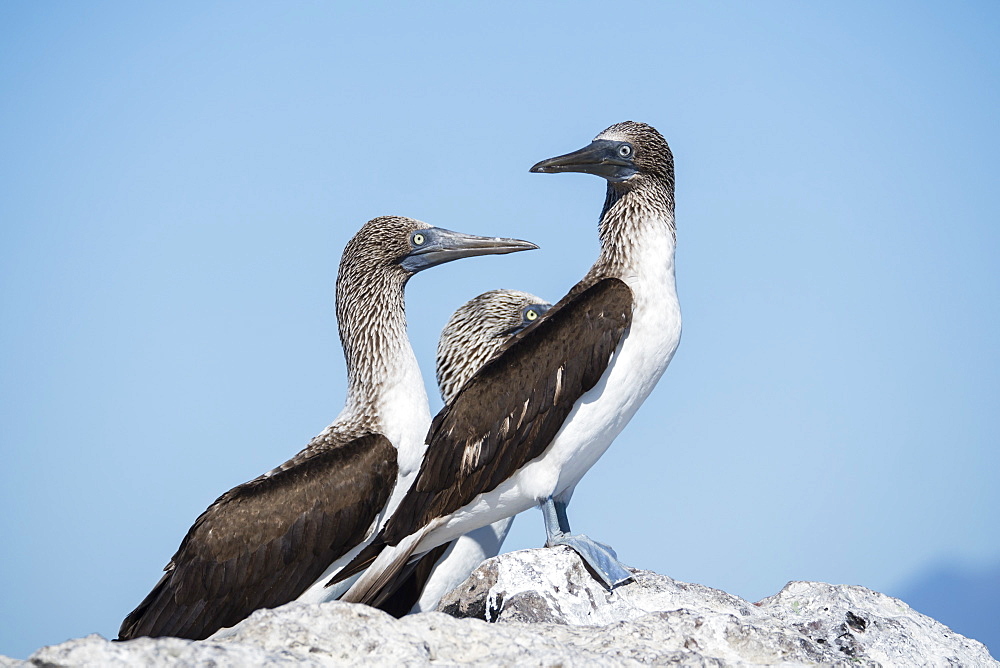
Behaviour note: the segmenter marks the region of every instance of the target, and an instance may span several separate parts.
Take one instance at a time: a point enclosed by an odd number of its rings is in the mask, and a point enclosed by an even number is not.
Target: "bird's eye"
[[[525,319],[529,321],[534,321],[539,317],[538,312],[534,309],[527,309],[524,314]]]
[[[420,246],[425,243],[426,239],[424,235],[420,233],[414,233],[411,239],[414,246]]]
[[[624,144],[618,148],[618,152],[621,157],[625,158],[629,157],[632,153],[632,148],[629,144]]]

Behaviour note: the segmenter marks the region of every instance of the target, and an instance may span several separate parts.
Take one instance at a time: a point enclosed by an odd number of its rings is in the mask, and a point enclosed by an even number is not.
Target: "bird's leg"
[[[617,554],[611,547],[593,540],[583,534],[571,535],[566,509],[566,503],[549,497],[541,505],[546,534],[546,548],[564,544],[575,550],[580,556],[600,578],[606,587],[610,589],[633,577],[628,568],[617,559]]]
[[[565,510],[562,514],[562,518],[563,522],[560,522],[559,513],[552,497],[549,497],[539,505],[542,512],[546,533],[546,547],[550,547],[556,544],[559,538],[568,532],[568,521],[565,516]],[[567,528],[563,530],[563,523],[567,523]]]

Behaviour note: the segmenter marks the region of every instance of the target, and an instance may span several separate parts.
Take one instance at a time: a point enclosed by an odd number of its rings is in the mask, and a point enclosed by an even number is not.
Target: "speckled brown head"
[[[674,165],[672,153],[666,141],[656,129],[645,123],[626,121],[611,126],[603,131],[587,146],[574,152],[541,161],[529,170],[538,173],[578,172],[598,175],[607,180],[606,196],[600,219],[599,234],[602,244],[602,254],[584,282],[603,275],[618,275],[631,271],[626,268],[643,233],[642,228],[649,225],[664,225],[675,243],[676,231],[674,219]]]
[[[395,358],[405,346],[407,350],[404,298],[405,284],[412,275],[425,269],[460,258],[491,254],[502,254],[537,248],[534,244],[522,240],[469,235],[431,226],[421,221],[399,216],[383,216],[368,221],[346,245],[337,278],[337,312],[338,324],[349,372],[350,393],[369,394],[391,378]]]
[[[668,144],[656,129],[646,123],[626,121],[611,126],[599,134],[590,145],[571,153],[544,160],[533,166],[530,171],[538,173],[580,172],[598,175],[615,184],[629,184],[649,179],[661,182],[672,191],[674,183],[673,156]]]
[[[501,347],[511,336],[540,319],[552,305],[535,295],[514,290],[494,290],[479,295],[458,308],[445,325],[438,343],[436,372],[439,389],[445,402],[449,403],[458,391]]]
[[[431,226],[421,221],[399,216],[383,216],[368,221],[349,242],[345,248],[341,264],[338,286],[344,276],[377,278],[376,274],[389,273],[404,281],[414,274],[424,269],[460,258],[490,254],[502,254],[537,248],[534,244],[521,240],[469,235]]]

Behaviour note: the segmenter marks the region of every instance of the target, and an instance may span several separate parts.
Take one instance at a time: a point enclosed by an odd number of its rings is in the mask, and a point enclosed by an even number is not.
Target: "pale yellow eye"
[[[424,244],[426,239],[424,235],[419,233],[415,233],[412,238],[413,245],[419,246]]]
[[[534,309],[530,309],[525,312],[525,318],[529,321],[535,321],[538,317],[538,313]]]

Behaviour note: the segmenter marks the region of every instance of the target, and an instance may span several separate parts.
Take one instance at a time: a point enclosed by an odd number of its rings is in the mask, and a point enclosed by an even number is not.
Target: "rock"
[[[838,665],[999,665],[982,644],[953,632],[948,627],[911,609],[903,601],[857,586],[792,581],[779,593],[754,604],[726,593],[700,585],[683,583],[648,571],[634,570],[634,579],[610,592],[587,573],[581,559],[568,548],[513,552],[484,562],[466,581],[443,599],[438,609],[458,617],[475,617],[492,622],[601,626],[604,631],[609,624],[652,625],[657,647],[689,651],[705,660],[719,659],[721,665],[765,665],[785,663],[820,663]]]
[[[194,641],[171,638],[152,639],[143,638],[123,643],[114,643],[95,635],[44,648],[29,657],[29,664],[44,666],[105,666],[109,668],[143,666],[277,666],[420,665],[430,663],[429,647],[419,637],[408,632],[390,615],[366,606],[336,603],[328,604],[293,603],[275,609],[256,611],[231,635],[219,640]]]
[[[223,640],[192,641],[170,638],[113,643],[94,635],[38,650],[26,663],[0,657],[0,668],[11,666],[339,666],[378,665],[635,666],[639,665],[726,666],[822,664],[839,666],[922,665],[1000,666],[979,642],[964,638],[895,599],[859,587],[796,582],[755,605],[716,589],[679,582],[647,571],[635,571],[635,580],[608,592],[588,574],[578,557],[567,548],[520,551],[488,560],[441,602],[440,611],[397,619],[365,606],[341,603],[313,604],[291,603],[276,609],[257,611]]]
[[[581,559],[568,547],[540,550],[526,550],[505,554],[486,561],[461,585],[442,599],[437,610],[459,617],[475,617],[489,621],[544,622],[592,626],[637,619],[650,613],[683,609],[699,613],[734,613],[743,617],[755,614],[753,604],[721,591],[700,585],[683,583],[646,571],[635,571],[635,580],[609,591],[589,574]]]

